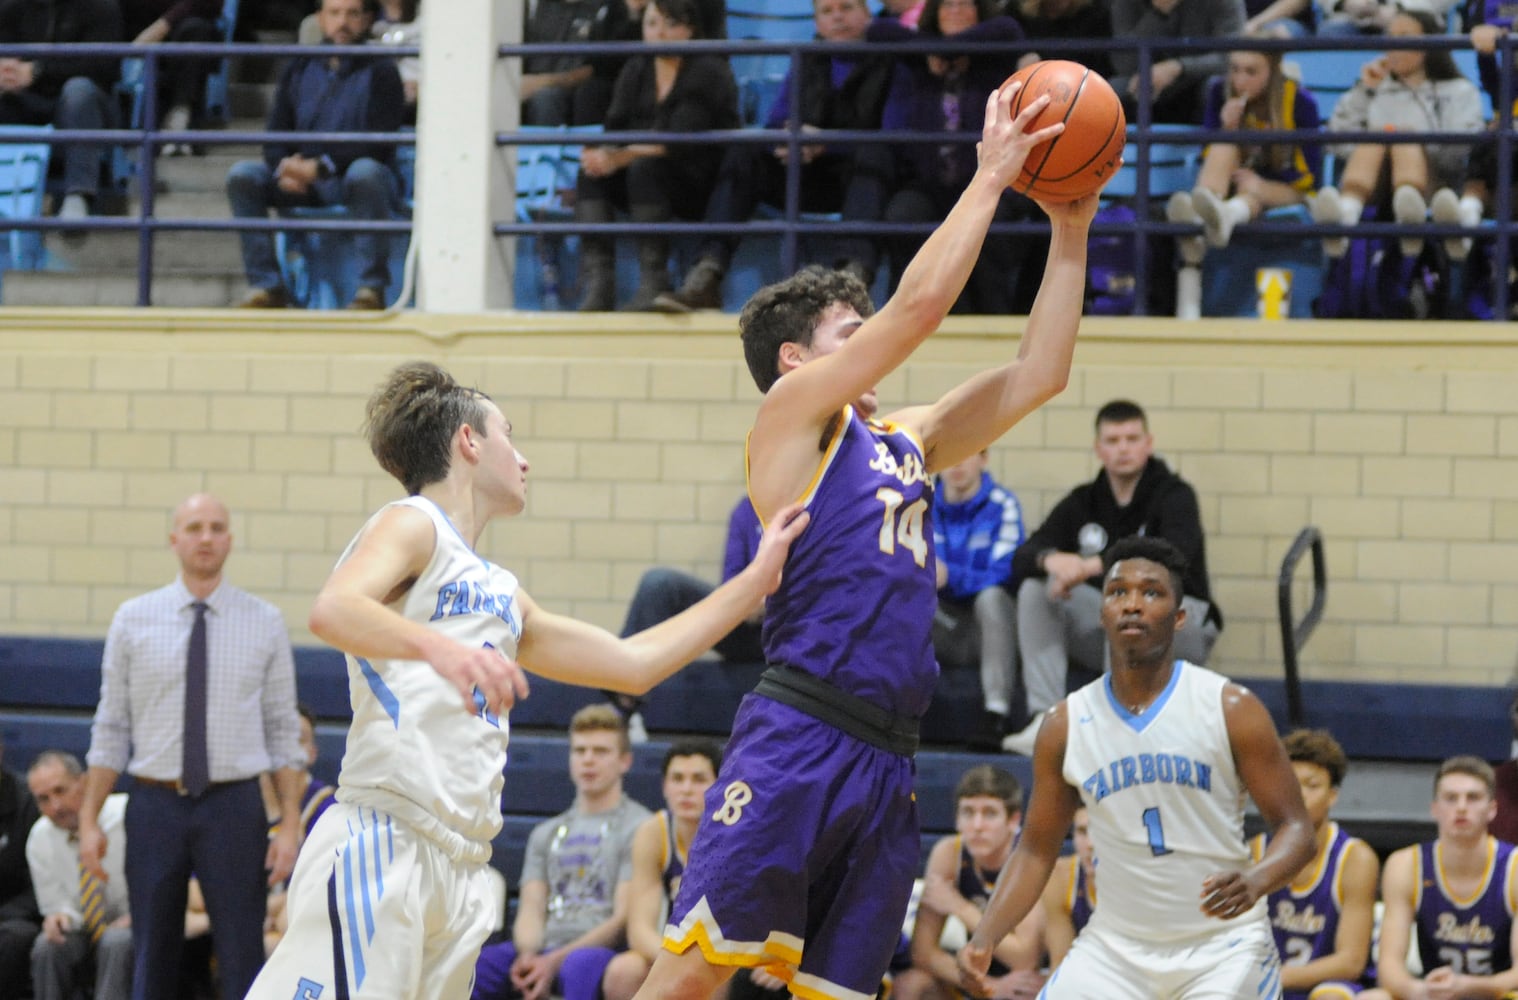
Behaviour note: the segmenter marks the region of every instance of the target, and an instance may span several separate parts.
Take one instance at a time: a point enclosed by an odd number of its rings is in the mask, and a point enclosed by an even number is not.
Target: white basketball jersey
[[[339,801],[378,809],[406,822],[437,842],[459,861],[484,861],[490,856],[490,842],[502,825],[500,803],[508,737],[508,721],[480,711],[466,713],[457,690],[424,661],[357,658],[347,657],[353,715],[336,794]],[[466,645],[492,647],[513,658],[522,629],[516,576],[478,556],[440,509],[429,499],[410,497],[389,506],[406,505],[426,513],[435,524],[436,540],[431,560],[400,603],[399,613]],[[342,555],[346,560],[363,531]]]
[[[1109,674],[1071,694],[1067,702],[1069,734],[1062,775],[1079,791],[1088,813],[1102,901],[1092,919],[1118,932],[1160,943],[1216,932],[1233,923],[1265,920],[1266,905],[1263,899],[1245,915],[1226,922],[1207,917],[1200,910],[1202,881],[1211,873],[1245,868],[1251,859],[1243,837],[1244,788],[1235,768],[1221,703],[1226,677],[1178,659],[1168,686],[1142,714],[1135,715],[1115,701]]]

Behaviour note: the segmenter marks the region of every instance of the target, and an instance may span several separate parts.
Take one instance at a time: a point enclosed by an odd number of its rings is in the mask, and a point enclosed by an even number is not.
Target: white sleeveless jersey
[[[1071,694],[1067,701],[1069,734],[1062,776],[1079,791],[1088,813],[1102,901],[1091,920],[1120,933],[1153,942],[1168,942],[1213,933],[1237,923],[1266,920],[1264,899],[1242,916],[1225,921],[1204,916],[1200,909],[1202,879],[1215,872],[1245,868],[1251,859],[1243,837],[1244,788],[1235,768],[1222,708],[1224,676],[1178,659],[1169,685],[1142,714],[1134,715],[1116,702],[1108,675]]]
[[[490,856],[490,842],[502,825],[500,804],[508,738],[508,720],[481,712],[466,713],[457,690],[424,661],[347,657],[353,715],[336,794],[340,802],[376,808],[414,826],[459,861],[484,861]],[[514,658],[522,627],[516,576],[478,556],[440,509],[428,499],[411,497],[393,504],[413,507],[431,517],[437,534],[432,558],[397,608],[403,616],[467,645],[493,647]],[[342,555],[346,560],[363,531]]]

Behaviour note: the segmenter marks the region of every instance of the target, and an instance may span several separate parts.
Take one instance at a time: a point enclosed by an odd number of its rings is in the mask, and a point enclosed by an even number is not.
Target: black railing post
[[[1283,560],[1278,580],[1277,591],[1288,720],[1292,727],[1303,726],[1305,719],[1298,662],[1298,654],[1320,621],[1326,604],[1326,570],[1322,535],[1315,526],[1306,526],[1299,532]],[[1296,568],[1302,557],[1310,551],[1312,556],[1313,590],[1311,604],[1299,623],[1294,623],[1291,592]]]
[[[151,306],[154,231],[150,221],[154,219],[156,179],[155,134],[158,126],[157,115],[157,88],[158,66],[157,45],[147,45],[143,47],[143,130],[136,174],[139,198],[139,219],[142,223],[138,233],[139,256],[137,305],[142,307]]]

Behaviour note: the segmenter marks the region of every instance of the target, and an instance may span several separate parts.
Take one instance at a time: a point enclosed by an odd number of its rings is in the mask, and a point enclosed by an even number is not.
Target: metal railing
[[[1288,717],[1290,725],[1295,728],[1303,725],[1305,720],[1298,661],[1300,652],[1321,620],[1326,603],[1327,576],[1322,535],[1315,526],[1306,526],[1299,532],[1283,560],[1277,584],[1277,594]],[[1312,558],[1313,589],[1310,605],[1299,621],[1294,618],[1292,606],[1292,588],[1297,566],[1310,551]]]

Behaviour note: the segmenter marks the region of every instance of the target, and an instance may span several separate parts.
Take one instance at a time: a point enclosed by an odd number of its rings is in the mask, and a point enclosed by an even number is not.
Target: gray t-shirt
[[[595,814],[584,814],[575,806],[534,828],[528,841],[521,881],[543,880],[547,883],[548,907],[543,950],[552,950],[572,941],[611,917],[617,883],[631,879],[631,841],[636,828],[651,815],[648,809],[624,794],[615,809]]]

